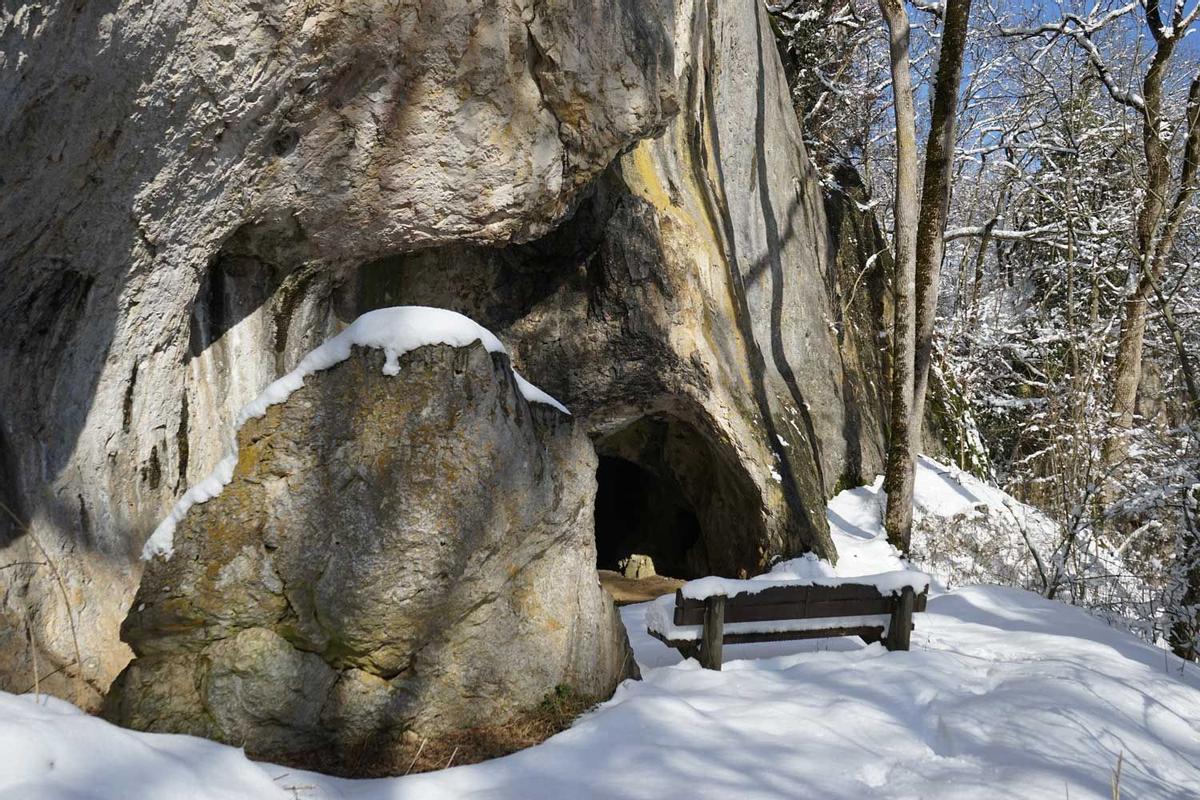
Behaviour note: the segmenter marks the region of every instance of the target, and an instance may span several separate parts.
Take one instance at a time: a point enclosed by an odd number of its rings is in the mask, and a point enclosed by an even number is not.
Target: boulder
[[[636,580],[655,576],[657,574],[655,570],[653,561],[649,556],[640,554],[634,554],[620,564],[623,576],[627,578]]]
[[[188,510],[175,529],[168,556],[151,557],[121,635],[137,655],[114,684],[104,707],[107,718],[138,729],[191,733],[242,745],[255,755],[279,759],[320,749],[327,764],[398,743],[407,730],[423,737],[500,721],[534,707],[559,684],[600,699],[636,670],[622,625],[597,580],[592,520],[597,456],[574,419],[549,405],[527,401],[505,355],[475,343],[468,346],[428,345],[399,356],[354,346],[351,357],[309,377],[301,388],[240,427],[233,477],[218,495]]]

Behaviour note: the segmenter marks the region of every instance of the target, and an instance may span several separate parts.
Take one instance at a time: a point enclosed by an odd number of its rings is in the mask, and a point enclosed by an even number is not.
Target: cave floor
[[[600,569],[598,573],[601,585],[613,599],[616,605],[620,606],[649,601],[666,594],[673,593],[684,584],[683,580],[658,575],[637,579],[628,578],[616,571]]]

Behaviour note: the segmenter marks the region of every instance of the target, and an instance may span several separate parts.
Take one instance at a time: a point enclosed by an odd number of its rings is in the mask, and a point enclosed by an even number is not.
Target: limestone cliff
[[[831,556],[823,500],[845,473],[870,475],[879,466],[881,380],[868,344],[846,345],[847,303],[858,303],[801,142],[765,11],[753,0],[493,0],[164,3],[118,7],[57,1],[0,10],[0,141],[7,156],[0,164],[0,309],[10,325],[0,350],[0,497],[24,524],[0,526],[0,563],[29,562],[0,571],[0,687],[22,690],[31,682],[34,653],[54,692],[74,694],[75,656],[66,605],[33,540],[58,564],[83,658],[81,702],[94,702],[130,657],[116,634],[137,587],[139,546],[175,498],[216,465],[234,412],[311,348],[366,309],[402,303],[428,303],[467,312],[503,337],[524,373],[572,407],[604,463],[637,465],[693,516],[697,530],[682,559],[690,569],[732,574],[755,571],[776,556],[810,548]]]
[[[393,256],[364,266],[359,273],[359,309],[403,302],[450,307],[473,317],[503,336],[519,363],[588,422],[600,454],[638,463],[650,475],[667,476],[699,516],[700,540],[684,559],[693,572],[731,574],[761,571],[773,557],[810,548],[831,556],[823,501],[837,484],[874,476],[882,464],[885,329],[886,265],[873,248],[881,243],[874,221],[843,194],[830,197],[836,231],[802,142],[765,11],[753,3],[698,2],[680,5],[680,18],[692,21],[676,38],[674,55],[682,111],[662,133],[625,153],[581,195],[573,214],[552,233],[532,243],[484,248],[456,245]]]

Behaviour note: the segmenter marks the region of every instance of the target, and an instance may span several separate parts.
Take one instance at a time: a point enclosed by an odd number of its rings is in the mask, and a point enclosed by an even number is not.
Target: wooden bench
[[[683,588],[675,592],[674,621],[675,626],[702,626],[701,638],[676,638],[651,628],[649,633],[686,657],[697,657],[704,668],[721,670],[722,645],[856,635],[868,643],[882,641],[888,650],[909,650],[914,613],[926,609],[927,585],[918,593],[911,585],[886,594],[874,585],[849,583],[833,586],[811,585],[776,586],[753,592],[740,592],[730,596],[714,595],[699,599],[685,596]],[[775,623],[813,619],[814,625],[763,625],[759,631],[727,631],[724,626],[735,623]],[[886,614],[890,619],[885,626],[882,620],[861,620]]]

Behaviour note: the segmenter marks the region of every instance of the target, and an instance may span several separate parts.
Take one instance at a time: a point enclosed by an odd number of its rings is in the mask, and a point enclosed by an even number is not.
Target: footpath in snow
[[[1017,589],[981,585],[940,593],[934,586],[927,613],[917,615],[911,652],[891,652],[850,639],[726,646],[723,672],[702,670],[645,633],[646,603],[622,611],[644,679],[623,684],[613,699],[540,746],[495,761],[403,778],[351,781],[249,762],[239,750],[192,737],[129,732],[83,714],[62,702],[0,694],[0,798],[60,800],[90,798],[342,798],[346,800],[419,800],[697,797],[746,800],[774,798],[1111,798],[1110,779],[1120,757],[1123,798],[1200,798],[1200,671],[1082,611]],[[904,567],[881,535],[876,489],[843,492],[830,505],[829,516],[841,557],[837,569],[809,558],[779,564],[764,580],[867,575]],[[1003,498],[980,497],[979,487],[926,459],[918,475],[918,499],[925,496],[924,513],[939,513],[937,496],[946,492],[978,502],[1003,502]]]

